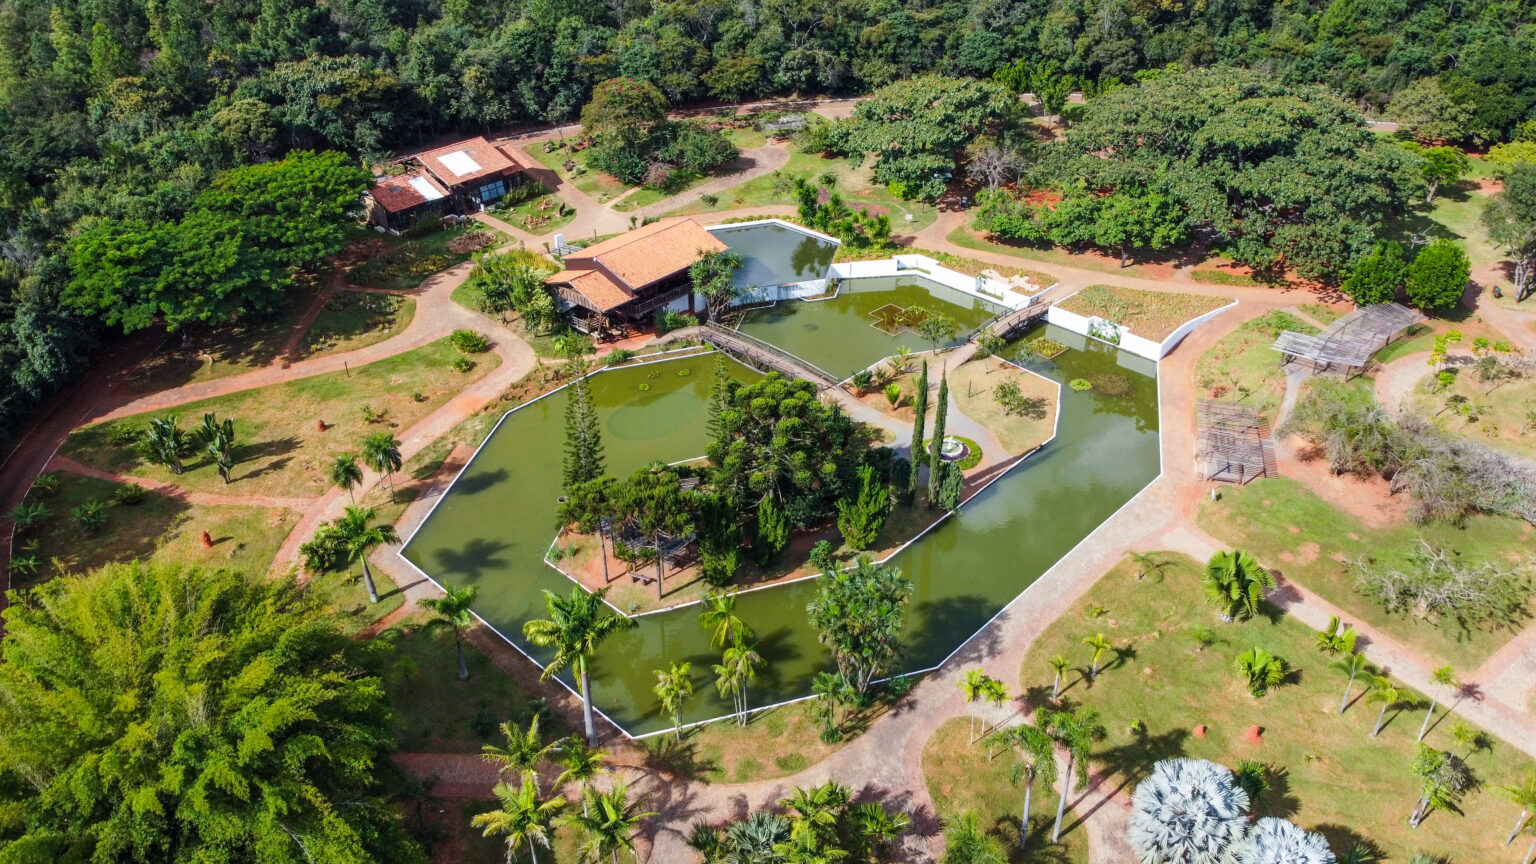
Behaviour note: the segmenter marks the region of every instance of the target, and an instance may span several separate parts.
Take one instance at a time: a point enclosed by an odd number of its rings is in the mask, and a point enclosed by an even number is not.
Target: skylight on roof
[[[467,151],[455,151],[439,157],[439,161],[457,176],[463,176],[475,173],[482,170],[482,166],[471,157]]]
[[[444,197],[443,193],[431,184],[426,178],[417,176],[412,178],[408,181],[410,186],[426,200],[429,201],[437,200]]]

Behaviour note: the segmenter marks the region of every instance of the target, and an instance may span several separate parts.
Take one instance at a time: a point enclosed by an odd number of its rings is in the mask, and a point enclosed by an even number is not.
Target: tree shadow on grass
[[[645,753],[644,765],[648,770],[664,772],[692,781],[704,780],[719,770],[718,764],[702,754],[697,741],[686,733],[683,740],[677,741],[671,733],[641,739],[640,744]]]
[[[1146,776],[1157,762],[1185,755],[1185,744],[1190,734],[1188,730],[1180,728],[1152,735],[1139,735],[1126,744],[1106,749],[1094,754],[1094,759],[1105,767],[1106,771],[1120,776],[1120,781],[1114,790],[1103,797],[1110,798],[1128,787],[1133,786]],[[1077,822],[1087,818],[1087,814],[1081,814]]]
[[[1352,828],[1335,824],[1323,824],[1316,826],[1313,830],[1323,835],[1330,847],[1341,860],[1353,849],[1358,848],[1365,853],[1362,860],[1371,861],[1380,861],[1386,858],[1386,851],[1372,840],[1361,834]]]
[[[273,460],[255,468],[241,472],[233,479],[253,479],[285,468],[291,461],[290,455],[302,445],[299,439],[292,436],[254,443],[238,448],[237,457],[241,464],[269,459]]]

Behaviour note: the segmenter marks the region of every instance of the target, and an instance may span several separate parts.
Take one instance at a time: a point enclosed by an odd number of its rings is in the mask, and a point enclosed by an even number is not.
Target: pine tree
[[[753,551],[760,564],[767,566],[777,559],[787,544],[789,533],[789,525],[786,515],[770,494],[764,497],[758,508],[758,516]]]
[[[591,395],[589,380],[584,374],[572,384],[570,398],[566,406],[565,421],[567,438],[563,480],[565,489],[569,491],[578,484],[596,479],[604,473],[603,452],[599,423]]]
[[[707,403],[708,420],[707,429],[711,441],[718,441],[725,428],[721,421],[721,415],[729,404],[730,400],[729,386],[733,380],[729,372],[726,356],[720,352],[713,370],[713,379]]]
[[[837,522],[839,530],[850,547],[856,550],[865,550],[873,544],[890,511],[890,493],[877,477],[873,467],[867,465],[859,469],[860,488],[856,499],[843,499],[838,502],[839,516]]]
[[[926,359],[924,359],[917,383],[914,404],[916,415],[913,430],[912,455],[910,468],[911,472],[908,487],[908,499],[915,499],[920,480],[920,470],[925,461],[922,455],[922,449],[926,413],[928,404],[928,372]]]
[[[939,502],[945,472],[940,469],[943,464],[941,453],[946,427],[948,396],[947,373],[942,376],[935,407],[936,414],[931,446],[924,448],[923,457],[930,463],[929,485],[929,501],[931,507]]]

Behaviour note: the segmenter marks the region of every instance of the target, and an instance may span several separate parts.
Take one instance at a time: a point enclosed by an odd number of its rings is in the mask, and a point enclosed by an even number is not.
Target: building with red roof
[[[406,168],[405,173],[380,177],[365,195],[365,208],[370,224],[396,230],[408,226],[426,213],[465,215],[479,210],[505,196],[509,191],[529,181],[527,171],[534,164],[521,150],[510,144],[496,145],[479,136],[402,158],[396,163]]]

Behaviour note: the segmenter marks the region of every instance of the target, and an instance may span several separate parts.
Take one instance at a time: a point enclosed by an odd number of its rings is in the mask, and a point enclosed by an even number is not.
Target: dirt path
[[[1433,371],[1426,365],[1431,352],[1415,352],[1395,359],[1379,368],[1374,379],[1374,388],[1377,402],[1388,411],[1394,413],[1401,411],[1405,401],[1417,384]]]

